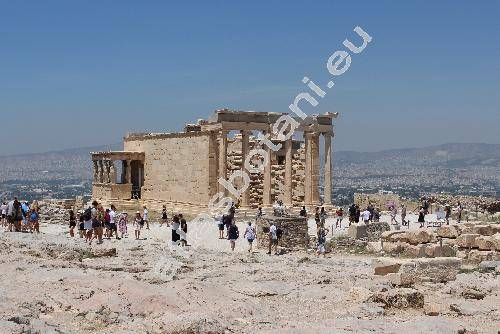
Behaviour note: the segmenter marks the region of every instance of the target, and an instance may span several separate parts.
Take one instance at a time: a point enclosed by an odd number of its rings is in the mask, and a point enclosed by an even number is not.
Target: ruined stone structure
[[[274,223],[279,230],[280,228],[283,232],[281,239],[279,241],[279,246],[292,250],[303,250],[309,248],[310,240],[308,229],[307,218],[296,215],[280,216],[275,216],[271,215],[269,216],[265,216],[256,222],[256,227],[258,247],[265,249],[267,249],[269,244],[269,233],[271,224]]]
[[[301,120],[293,138],[285,141],[280,141],[273,137],[272,126],[284,113],[230,111],[226,109],[217,111],[207,120],[200,120],[195,124],[189,124],[185,126],[184,132],[176,133],[143,134],[135,133],[128,134],[124,139],[124,151],[114,152],[92,152],[94,171],[93,198],[108,203],[124,204],[133,200],[148,204],[153,207],[170,203],[175,206],[206,208],[210,200],[216,193],[221,192],[233,197],[242,208],[268,207],[278,200],[282,200],[287,206],[330,204],[332,189],[332,156],[333,120],[338,114],[314,115]],[[245,170],[244,162],[252,149],[261,147],[270,154],[270,162],[262,173],[249,173],[251,181],[249,189],[236,199],[217,181],[221,178],[227,180],[235,170]],[[271,134],[270,141],[276,145],[282,144],[281,149],[275,152],[259,141],[257,137],[258,133]],[[324,174],[324,198],[320,199],[320,166],[323,162]],[[320,161],[320,137],[324,137],[324,162]],[[230,181],[238,188],[244,182],[240,177]]]

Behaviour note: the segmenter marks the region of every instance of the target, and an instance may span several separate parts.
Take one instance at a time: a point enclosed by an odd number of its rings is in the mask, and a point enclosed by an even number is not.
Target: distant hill
[[[441,145],[421,148],[415,148],[384,150],[377,152],[366,152],[344,151],[335,152],[335,163],[342,165],[372,163],[375,161],[381,161],[387,164],[396,164],[406,163],[414,165],[437,166],[446,166],[454,168],[477,166],[483,166],[500,167],[500,144],[464,143],[450,143]]]
[[[78,182],[91,179],[92,175],[90,152],[95,151],[118,150],[123,149],[120,144],[70,149],[41,153],[0,156],[0,182],[23,181],[56,181],[69,180]]]

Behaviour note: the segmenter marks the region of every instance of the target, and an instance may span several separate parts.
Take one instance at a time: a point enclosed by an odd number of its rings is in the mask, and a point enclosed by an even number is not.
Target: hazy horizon
[[[348,150],[339,150],[334,148],[335,152],[344,152],[367,153],[371,153],[384,152],[394,150],[404,150],[423,149],[433,147],[437,147],[449,145],[488,145],[495,146],[500,145],[496,143],[474,142],[455,142],[453,143],[450,142],[446,143],[436,143],[432,145],[418,146],[399,147],[376,150],[370,151]],[[0,155],[0,158],[4,158],[16,156],[45,154],[54,153],[61,153],[67,151],[77,150],[98,148],[105,147],[113,147],[118,146],[124,143],[117,143],[97,145],[86,146],[78,147],[70,147],[59,149],[46,151],[36,152],[28,152],[13,154]],[[319,153],[322,154],[322,152]]]
[[[375,152],[390,149],[431,146],[454,142],[499,144],[500,98],[500,46],[495,43],[500,26],[496,14],[500,9],[500,3],[458,3],[450,0],[434,3],[378,1],[359,1],[355,3],[320,1],[313,4],[297,1],[281,3],[275,1],[244,3],[169,3],[153,1],[147,4],[130,2],[80,3],[53,0],[45,2],[3,2],[0,23],[3,38],[0,56],[0,110],[2,114],[0,136],[0,156],[25,153],[37,153],[118,143],[127,132],[169,132],[182,130],[184,125],[209,116],[216,109],[227,107],[231,109],[285,112],[297,94],[306,89],[301,81],[304,76],[323,86],[329,79],[325,62],[334,51],[346,49],[341,43],[346,39],[356,41],[355,27],[360,26],[374,38],[363,52],[352,56],[352,64],[316,108],[303,108],[307,114],[337,112],[335,151]]]

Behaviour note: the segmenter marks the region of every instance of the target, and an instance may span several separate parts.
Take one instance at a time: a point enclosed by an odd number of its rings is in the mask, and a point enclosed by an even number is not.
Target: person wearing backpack
[[[234,252],[236,240],[239,238],[239,231],[237,226],[235,223],[234,219],[233,219],[230,226],[229,225],[228,234],[228,239],[230,242],[232,252],[233,250]]]

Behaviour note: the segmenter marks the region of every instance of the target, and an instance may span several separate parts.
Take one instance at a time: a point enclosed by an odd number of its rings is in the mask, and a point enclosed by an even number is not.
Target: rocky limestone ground
[[[145,240],[133,240],[132,235],[122,240],[105,240],[104,244],[88,246],[79,238],[70,238],[63,225],[41,224],[42,234],[10,233],[0,228],[0,333],[235,333],[497,333],[500,328],[500,282],[494,272],[464,271],[458,275],[456,281],[445,283],[424,283],[409,287],[394,287],[386,277],[374,276],[371,256],[340,254],[319,258],[305,251],[269,257],[263,249],[251,254],[246,251],[246,242],[240,239],[235,253],[230,253],[228,241],[217,239],[217,226],[196,225],[192,223],[188,234],[191,245],[185,252],[169,245],[170,229],[155,224],[150,231],[144,231]]]

